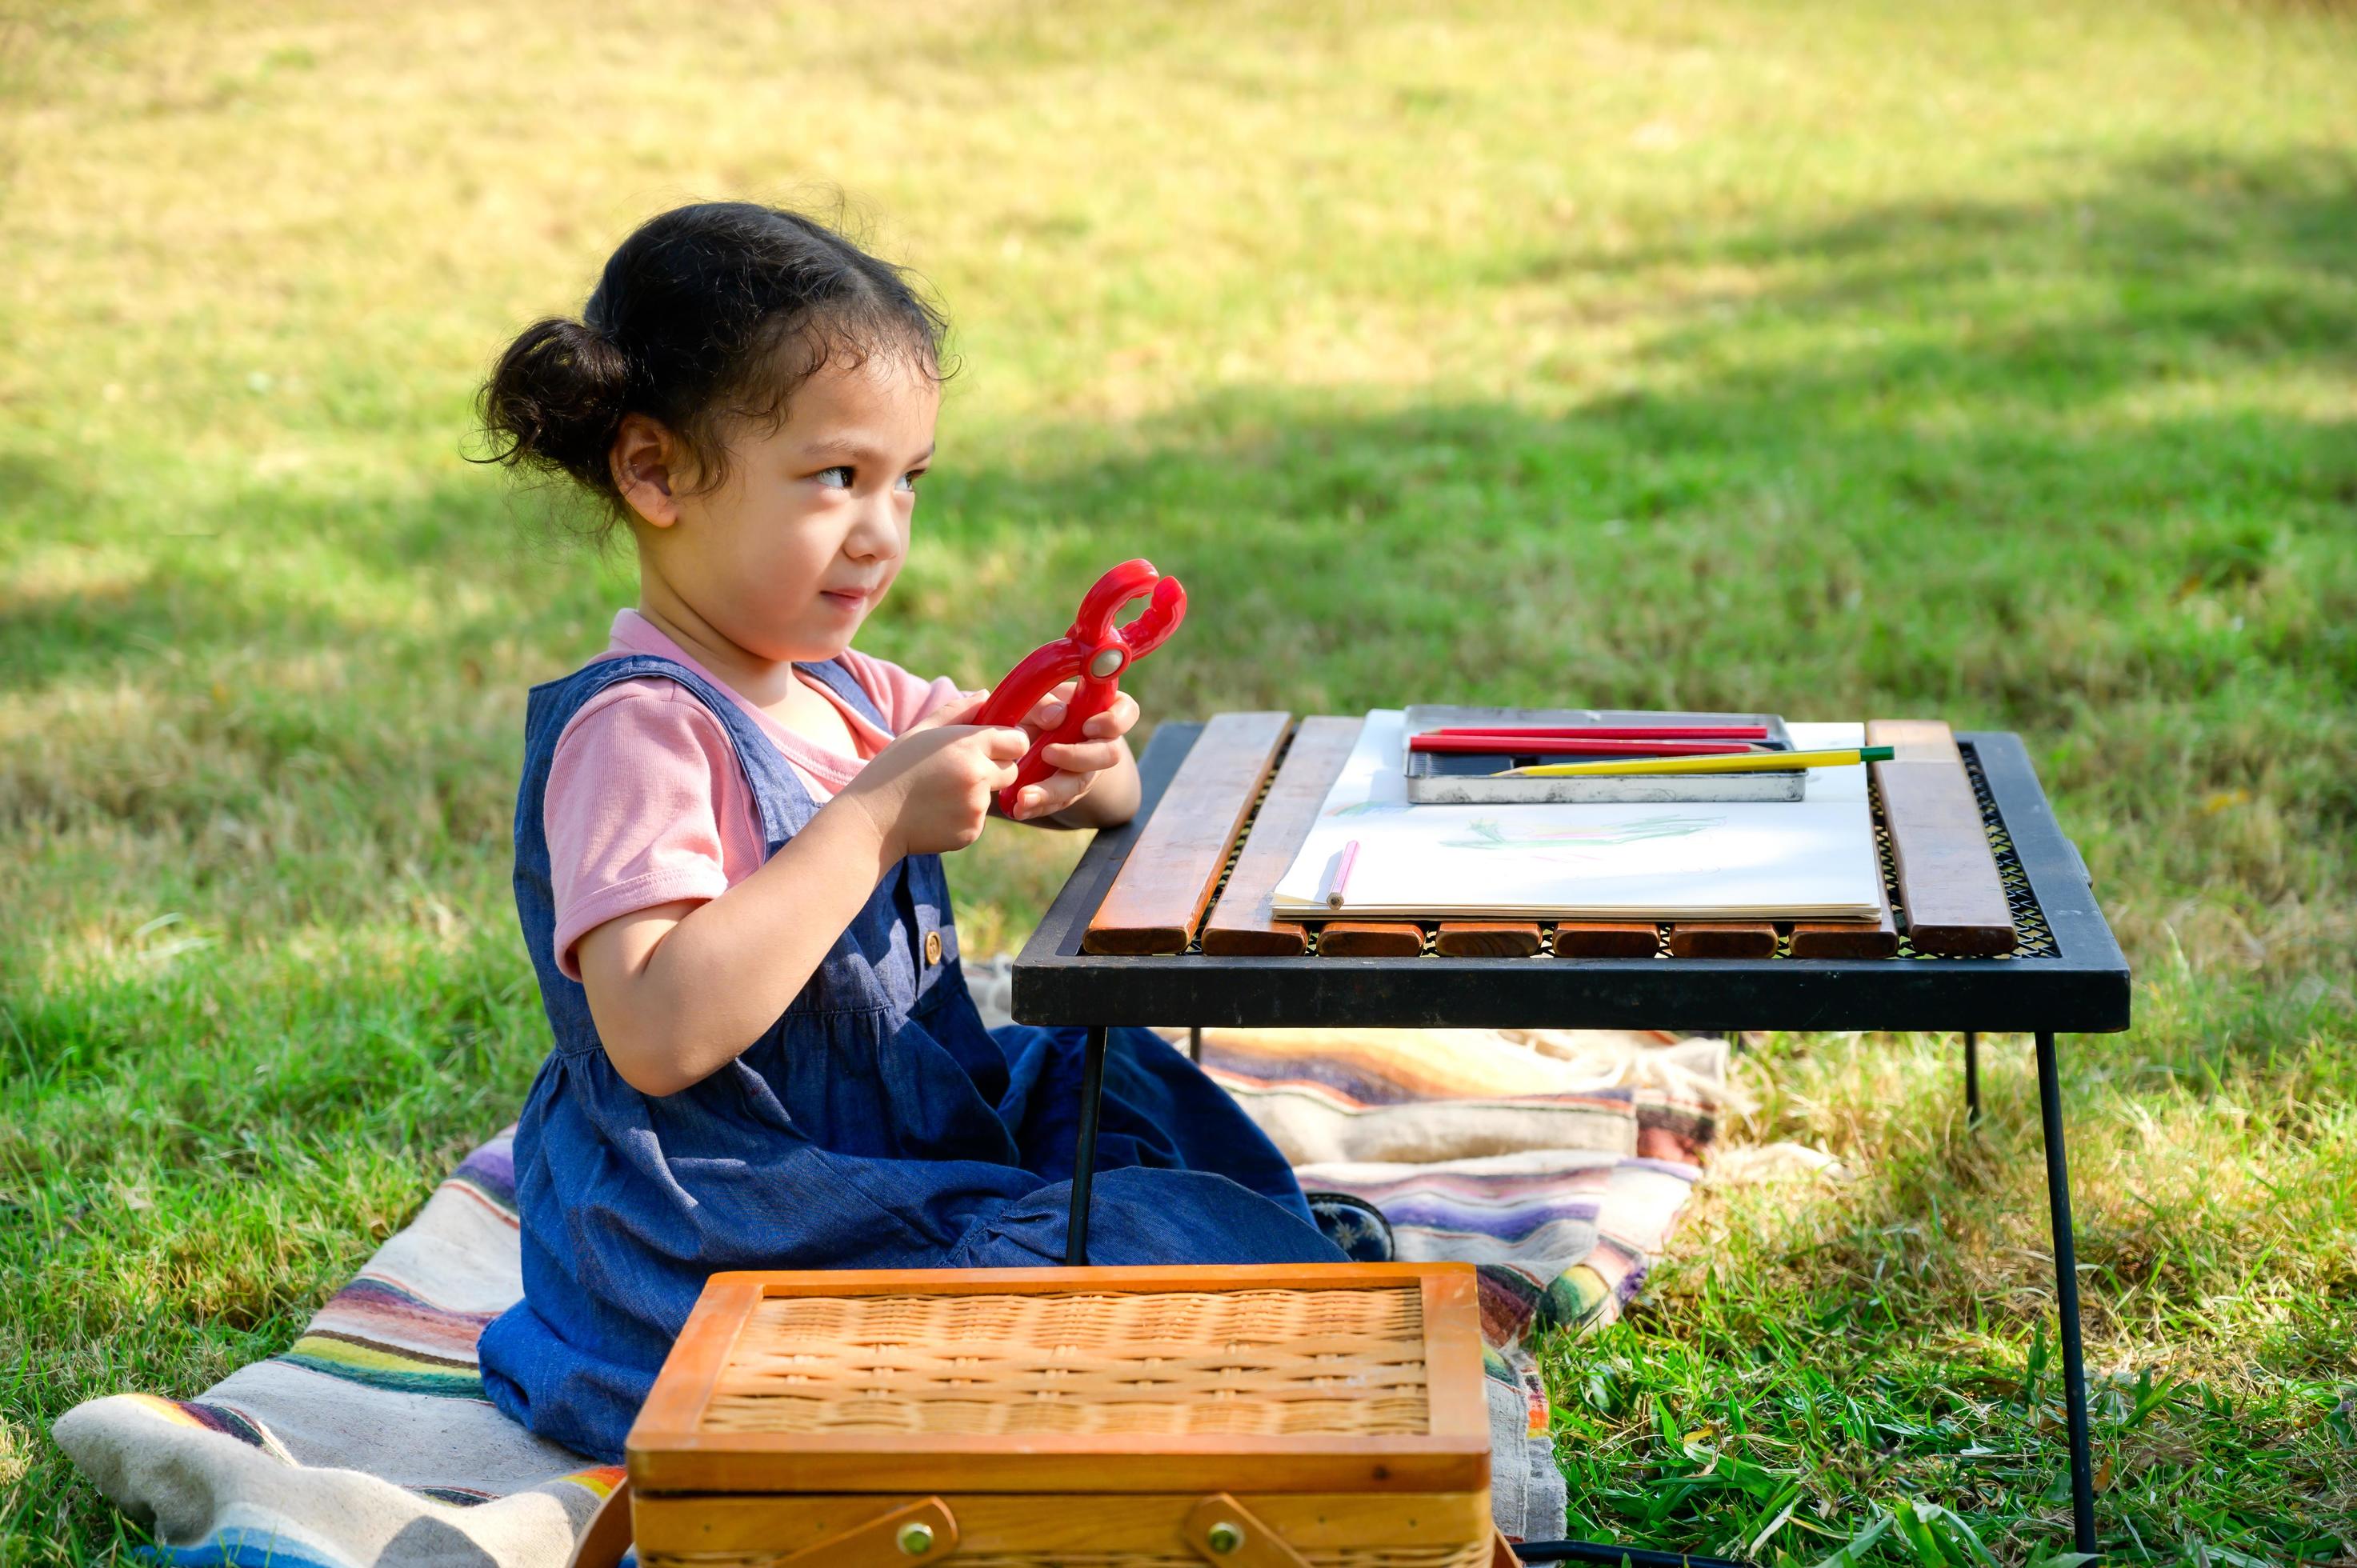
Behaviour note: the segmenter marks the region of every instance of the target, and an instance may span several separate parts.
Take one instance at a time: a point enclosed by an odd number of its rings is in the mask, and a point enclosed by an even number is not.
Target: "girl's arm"
[[[608,921],[583,936],[574,951],[599,1036],[618,1072],[635,1089],[657,1097],[684,1090],[736,1058],[785,1011],[895,862],[906,855],[960,849],[978,837],[992,795],[1008,784],[1029,737],[1021,730],[955,724],[979,703],[975,698],[938,714],[886,748],[760,868],[711,901],[660,905]]]
[[[584,935],[574,950],[598,1036],[619,1075],[636,1090],[657,1096],[677,1093],[735,1058],[784,1011],[898,857],[872,822],[837,799],[823,808],[759,870],[713,900],[659,905],[611,920]]]

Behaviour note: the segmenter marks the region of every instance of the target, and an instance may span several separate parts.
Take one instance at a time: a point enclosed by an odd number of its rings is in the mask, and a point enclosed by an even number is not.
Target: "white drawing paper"
[[[1813,769],[1803,801],[1583,804],[1409,805],[1404,786],[1405,714],[1400,710],[1372,711],[1298,856],[1275,890],[1271,911],[1280,918],[1872,918],[1881,914],[1881,874],[1872,830],[1864,765]],[[1805,750],[1862,745],[1862,725],[1791,724],[1793,746]],[[1325,903],[1329,876],[1345,843],[1360,843],[1340,911]]]

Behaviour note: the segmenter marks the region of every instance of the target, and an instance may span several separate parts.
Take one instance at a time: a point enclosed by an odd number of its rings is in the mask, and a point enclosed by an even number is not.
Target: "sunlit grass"
[[[551,506],[464,462],[471,391],[507,333],[580,297],[616,238],[662,204],[714,193],[833,201],[944,296],[960,351],[913,564],[866,639],[872,650],[979,683],[1057,626],[1105,562],[1145,552],[1189,581],[1193,618],[1133,683],[1154,714],[1250,705],[1346,712],[1443,688],[1465,698],[1777,707],[1797,717],[1927,713],[2022,731],[2139,975],[2132,1034],[2065,1041],[2107,1548],[2147,1558],[2357,1558],[2357,30],[2331,6],[1464,4],[1429,12],[1259,6],[809,8],[139,6],[108,1],[0,20],[0,1561],[102,1561],[140,1537],[66,1466],[45,1430],[75,1400],[132,1387],[183,1395],[275,1348],[468,1145],[512,1116],[544,1029],[512,924],[506,849],[523,690],[595,650],[629,566],[553,547],[531,524]],[[1709,1188],[1639,1314],[1598,1338],[1546,1348],[1579,1527],[1637,1542],[1815,1561],[1852,1540],[1870,1560],[2029,1559],[2065,1545],[2042,1187],[2026,1041],[1987,1041],[1988,1124],[1964,1130],[1954,1038],[1761,1041],[1736,1137],[1823,1146],[1846,1180]],[[999,832],[953,866],[970,949],[1018,942],[1078,844]]]

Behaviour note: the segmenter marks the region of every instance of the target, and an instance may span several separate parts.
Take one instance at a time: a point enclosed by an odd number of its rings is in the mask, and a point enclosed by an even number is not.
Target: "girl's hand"
[[[1124,738],[1141,716],[1138,703],[1125,692],[1117,692],[1113,704],[1084,723],[1082,740],[1052,745],[1044,749],[1040,757],[1058,771],[1024,789],[1017,798],[1010,814],[1017,822],[1059,816],[1089,794],[1106,772],[1125,770],[1131,765],[1130,750]],[[1077,682],[1067,682],[1049,693],[1022,724],[1033,740],[1063,724]]]
[[[1013,783],[1017,764],[1032,742],[1025,729],[963,723],[988,695],[983,692],[953,701],[917,723],[868,762],[836,798],[866,811],[893,856],[936,854],[964,848],[978,838],[995,795]]]

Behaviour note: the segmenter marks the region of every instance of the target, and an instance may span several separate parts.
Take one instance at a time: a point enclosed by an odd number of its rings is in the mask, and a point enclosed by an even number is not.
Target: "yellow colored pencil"
[[[1511,778],[1562,778],[1668,775],[1706,775],[1845,766],[1890,759],[1894,749],[1887,746],[1806,751],[1612,760],[1593,762],[1539,764],[1512,768],[1491,777]]]

